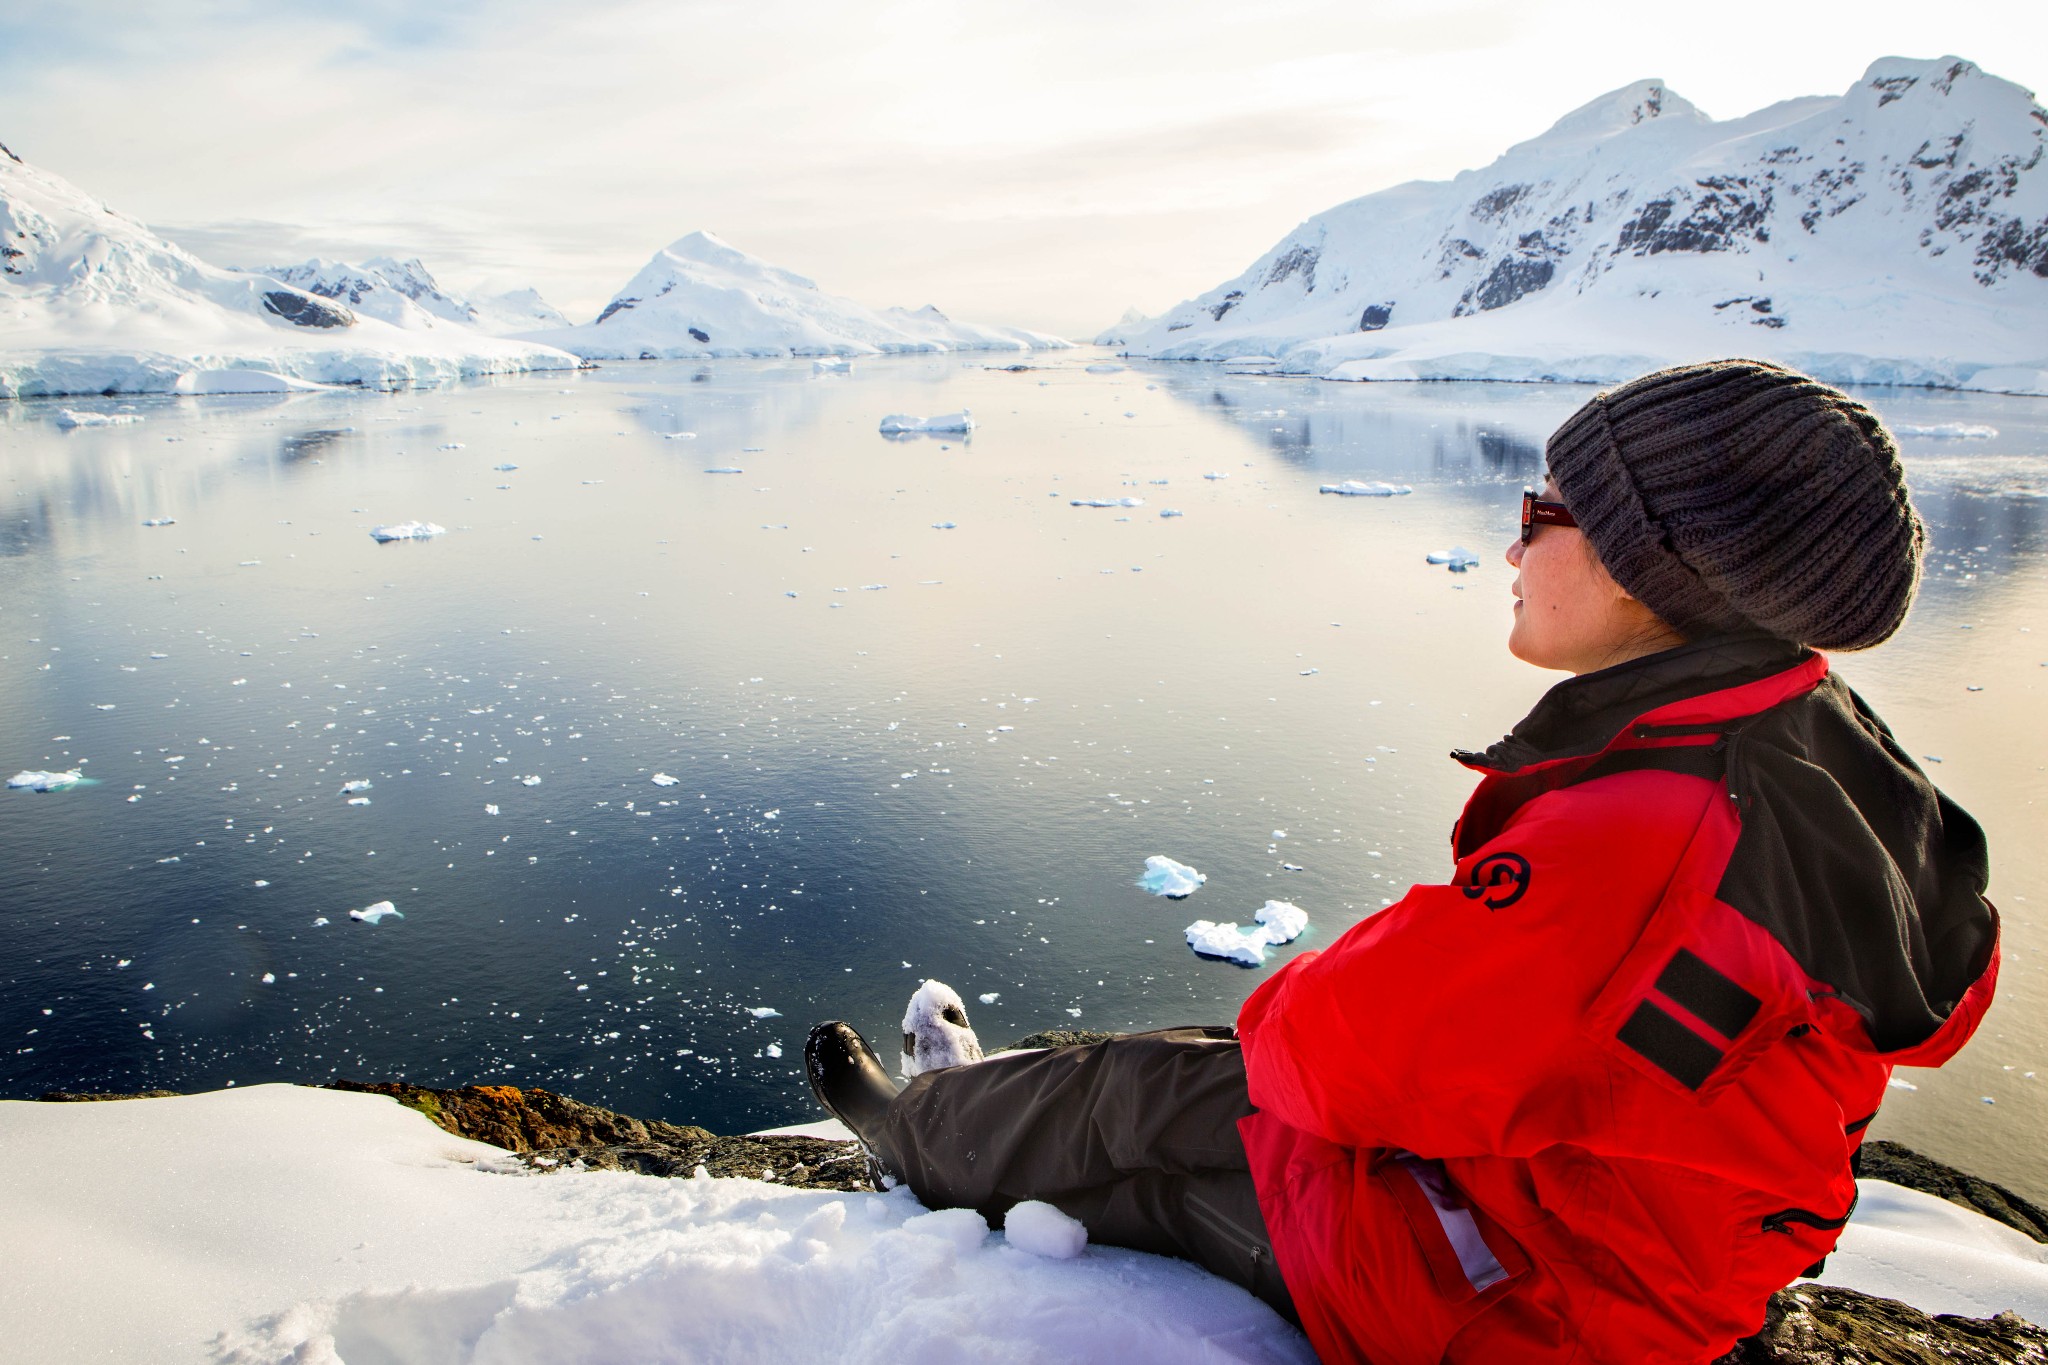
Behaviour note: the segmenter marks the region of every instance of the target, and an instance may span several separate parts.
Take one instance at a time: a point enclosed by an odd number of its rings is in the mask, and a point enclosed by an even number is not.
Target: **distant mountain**
[[[1117,323],[1097,334],[1093,339],[1093,344],[1108,346],[1126,346],[1134,336],[1142,334],[1152,321],[1135,307],[1127,309]]]
[[[1238,277],[1183,303],[1124,337],[1132,354],[1210,361],[1265,353],[1285,370],[1342,379],[1508,378],[1613,381],[1673,361],[1732,354],[1778,359],[1835,382],[1909,383],[2048,394],[2048,116],[2027,91],[1954,57],[1925,61],[1884,58],[1842,96],[1793,99],[1736,119],[1715,122],[1658,81],[1641,81],[1595,100],[1484,168],[1441,182],[1410,182],[1342,204],[1303,223]]]
[[[435,334],[409,331],[285,281],[206,265],[136,221],[113,212],[57,176],[34,167],[0,144],[0,398],[66,393],[228,390],[237,385],[216,371],[256,371],[290,380],[384,385],[495,372],[573,367],[577,359],[560,351],[452,327]]]
[[[955,322],[934,307],[876,309],[821,290],[815,282],[743,252],[710,233],[691,232],[661,251],[586,325],[529,332],[526,337],[594,359],[760,356],[808,356],[973,350],[1017,351],[1070,345],[1060,338],[1021,329]]]
[[[314,294],[346,304],[351,310],[406,329],[417,330],[452,324],[497,336],[568,325],[568,319],[530,288],[472,300],[445,291],[421,261],[376,257],[357,266],[315,258],[297,265],[264,267],[250,272],[274,278]]]

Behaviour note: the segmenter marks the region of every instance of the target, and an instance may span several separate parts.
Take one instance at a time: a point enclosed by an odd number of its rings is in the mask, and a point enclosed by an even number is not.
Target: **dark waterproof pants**
[[[1236,1122],[1251,1112],[1240,1046],[1232,1029],[1191,1027],[1120,1036],[1100,1043],[991,1057],[982,1062],[929,1072],[917,1077],[892,1103],[876,1142],[877,1154],[928,1207],[972,1207],[997,1224],[1012,1205],[1031,1199],[1050,1203],[1085,1224],[1093,1241],[1188,1259],[1249,1289],[1292,1320],[1296,1315],[1276,1267]]]

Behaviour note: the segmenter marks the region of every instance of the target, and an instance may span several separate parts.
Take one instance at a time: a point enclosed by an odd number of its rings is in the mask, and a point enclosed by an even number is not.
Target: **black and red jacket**
[[[1254,1112],[1241,1127],[1279,1263],[1313,1344],[1326,1362],[1708,1362],[1760,1326],[1767,1298],[1829,1252],[1855,1201],[1850,1161],[1895,1065],[1939,1066],[1969,1038],[1993,995],[1999,952],[1984,840],[1976,821],[1941,795],[1820,655],[1756,636],[1699,642],[1559,684],[1500,745],[1458,758],[1485,775],[1453,833],[1456,872],[1354,927],[1323,952],[1301,954],[1248,999],[1239,1018]]]

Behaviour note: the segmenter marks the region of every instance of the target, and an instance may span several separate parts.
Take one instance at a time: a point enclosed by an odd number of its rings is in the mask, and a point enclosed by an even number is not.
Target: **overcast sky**
[[[0,0],[0,142],[220,265],[272,265],[311,256],[417,255],[454,286],[531,286],[583,322],[661,246],[697,227],[869,304],[936,305],[957,317],[1091,335],[1133,305],[1151,314],[1235,274],[1304,218],[1362,193],[1483,164],[1604,91],[1653,76],[1719,119],[1797,95],[1841,93],[1879,56],[1961,56],[2039,93],[2048,79],[2048,4],[1990,0],[1556,4],[1458,0],[1038,0],[1026,5],[957,0],[554,0],[176,0]]]

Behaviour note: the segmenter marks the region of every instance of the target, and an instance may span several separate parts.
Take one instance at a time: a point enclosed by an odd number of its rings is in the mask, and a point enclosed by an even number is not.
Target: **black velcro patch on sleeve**
[[[1732,1041],[1761,1009],[1761,999],[1689,950],[1681,948],[1657,979],[1656,988]]]
[[[1688,1089],[1698,1090],[1725,1055],[1652,1001],[1643,1000],[1617,1034],[1619,1041],[1642,1056]]]

